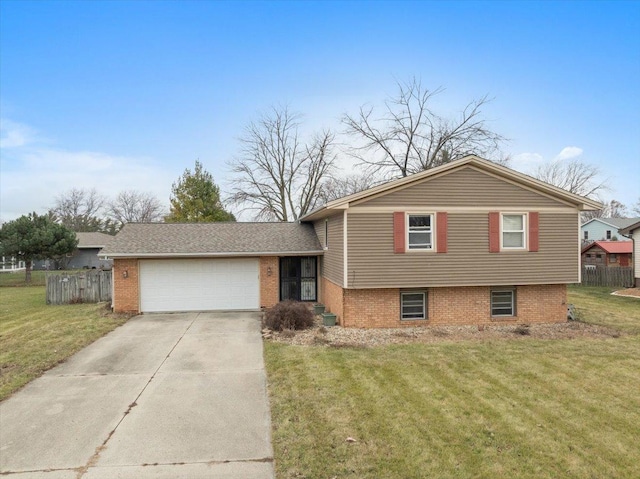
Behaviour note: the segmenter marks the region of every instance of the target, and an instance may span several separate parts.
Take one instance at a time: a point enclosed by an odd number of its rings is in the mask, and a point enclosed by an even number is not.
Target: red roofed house
[[[582,249],[582,265],[586,266],[590,265],[612,267],[627,267],[631,266],[632,256],[632,250],[633,244],[629,241],[596,241],[589,244]]]

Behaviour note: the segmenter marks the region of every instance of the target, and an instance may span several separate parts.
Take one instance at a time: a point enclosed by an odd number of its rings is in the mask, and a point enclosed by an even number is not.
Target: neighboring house
[[[337,316],[340,324],[347,327],[393,327],[429,324],[463,324],[557,322],[566,321],[566,284],[580,282],[580,252],[578,236],[581,211],[599,209],[601,205],[491,162],[472,156],[331,202],[301,218],[297,223],[127,224],[100,255],[114,260],[114,310],[138,312],[268,308],[285,298],[322,302]]]
[[[74,251],[61,261],[56,261],[52,259],[34,260],[32,269],[37,270],[67,269],[71,270],[76,269],[112,269],[112,261],[103,259],[98,256],[101,250],[115,238],[105,233],[95,232],[77,232],[78,246]]]
[[[9,272],[24,271],[26,267],[25,262],[26,261],[18,260],[14,257],[10,257],[0,256],[0,272]]]
[[[633,245],[631,241],[595,241],[584,246],[582,250],[582,266],[626,267],[630,267],[632,260],[632,249]]]
[[[620,230],[621,233],[628,236],[632,239],[633,243],[633,263],[632,263],[634,271],[635,285],[636,287],[640,287],[640,219],[635,223],[630,225]]]
[[[629,239],[625,237],[620,233],[620,230],[636,222],[640,221],[640,218],[594,218],[581,225],[581,239],[583,243],[601,240],[612,240],[625,241]]]

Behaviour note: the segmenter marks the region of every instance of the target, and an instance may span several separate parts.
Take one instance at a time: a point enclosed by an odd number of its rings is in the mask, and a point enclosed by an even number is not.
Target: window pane
[[[410,248],[431,248],[431,233],[421,232],[409,232],[409,244]]]
[[[409,215],[409,227],[411,228],[415,227],[422,228],[431,228],[431,215],[421,216],[417,216]]]
[[[492,316],[514,316],[514,291],[492,291],[491,294],[491,312]]]
[[[503,215],[503,231],[523,231],[523,215]]]
[[[508,248],[509,247],[523,247],[524,245],[523,237],[523,233],[516,233],[504,232],[503,235],[503,246]]]
[[[426,317],[425,311],[426,293],[401,293],[401,319],[425,319]]]

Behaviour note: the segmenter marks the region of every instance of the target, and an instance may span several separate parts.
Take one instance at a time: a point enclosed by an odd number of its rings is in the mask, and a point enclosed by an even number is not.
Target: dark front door
[[[312,256],[310,257],[284,257],[280,258],[280,300],[317,301],[317,258]]]

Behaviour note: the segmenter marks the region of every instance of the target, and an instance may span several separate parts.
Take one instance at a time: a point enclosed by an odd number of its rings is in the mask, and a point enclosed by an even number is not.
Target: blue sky
[[[639,1],[609,2],[272,2],[75,1],[71,2],[3,0],[0,4],[0,115],[1,119],[0,218],[6,221],[33,210],[44,213],[57,195],[73,187],[93,188],[111,197],[124,188],[151,192],[168,205],[171,184],[198,158],[225,191],[230,175],[228,164],[237,153],[244,126],[272,105],[286,105],[304,115],[306,132],[325,127],[340,131],[340,117],[366,103],[378,104],[395,90],[395,82],[417,77],[429,88],[445,87],[434,106],[444,115],[456,115],[467,102],[487,94],[496,99],[484,110],[494,130],[511,139],[504,149],[513,157],[512,167],[527,172],[542,161],[571,156],[600,167],[612,188],[605,195],[631,205],[640,197],[640,6]]]

